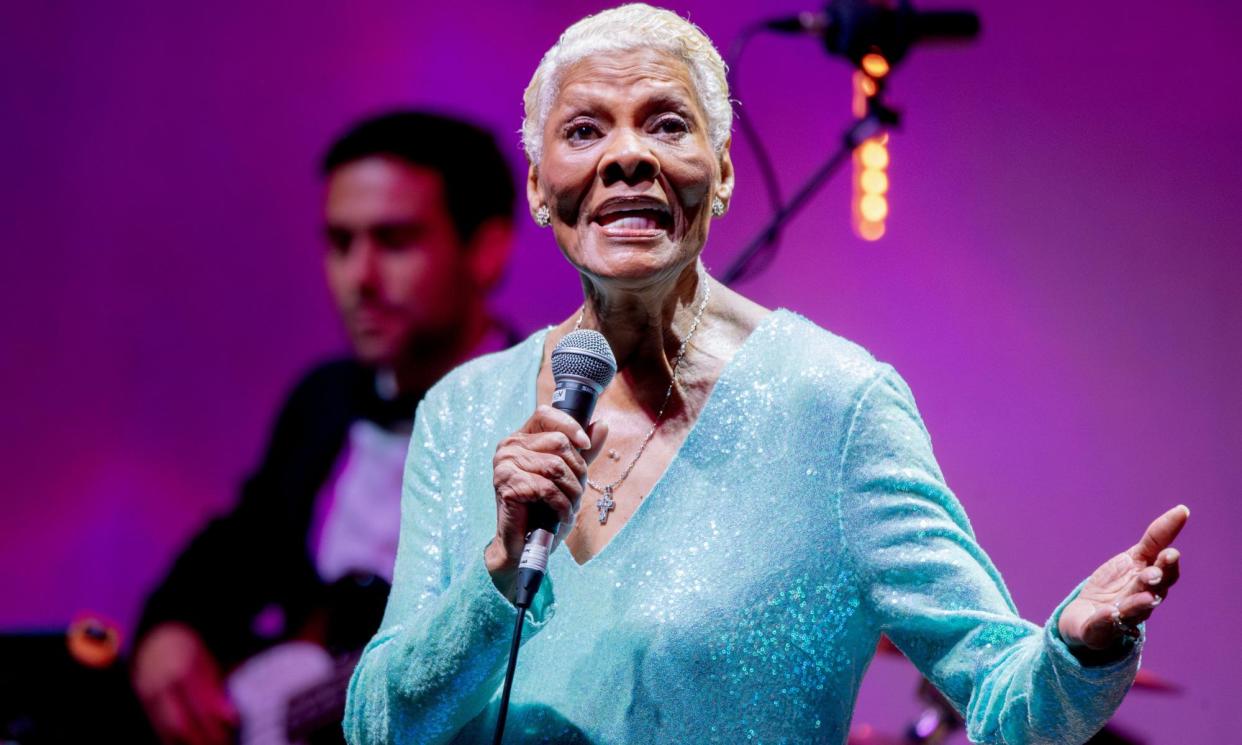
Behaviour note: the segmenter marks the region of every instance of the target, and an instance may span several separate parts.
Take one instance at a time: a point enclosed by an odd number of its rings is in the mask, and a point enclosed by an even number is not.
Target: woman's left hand
[[[1137,624],[1147,619],[1166,596],[1169,589],[1178,579],[1180,552],[1170,546],[1189,518],[1189,509],[1180,505],[1161,515],[1149,526],[1141,540],[1132,548],[1115,556],[1100,567],[1089,577],[1076,598],[1062,610],[1058,627],[1061,638],[1073,650],[1105,650],[1117,644],[1123,636],[1135,636]]]

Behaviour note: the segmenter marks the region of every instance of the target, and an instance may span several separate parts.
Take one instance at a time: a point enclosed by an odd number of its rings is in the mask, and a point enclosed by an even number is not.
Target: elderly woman
[[[1085,741],[1117,707],[1137,669],[1144,621],[1177,578],[1177,551],[1168,547],[1189,513],[1179,506],[1155,521],[1137,545],[1107,561],[1039,627],[1022,620],[939,471],[910,392],[891,367],[790,311],[765,309],[708,277],[699,259],[712,221],[728,209],[735,179],[728,149],[731,114],[722,61],[706,36],[679,16],[644,5],[628,5],[578,21],[544,57],[526,92],[523,136],[529,160],[528,199],[536,223],[546,226],[581,278],[585,302],[568,319],[511,349],[459,368],[427,394],[418,411],[405,476],[400,548],[387,613],[351,682],[345,728],[352,743],[487,742],[494,726],[515,609],[509,600],[530,504],[545,502],[561,516],[563,540],[528,616],[507,730],[513,742],[844,742],[859,683],[883,632],[965,713],[972,740],[996,743],[1067,743]],[[608,339],[620,366],[587,431],[548,404],[554,387],[548,358],[556,342],[574,328],[597,329]]]

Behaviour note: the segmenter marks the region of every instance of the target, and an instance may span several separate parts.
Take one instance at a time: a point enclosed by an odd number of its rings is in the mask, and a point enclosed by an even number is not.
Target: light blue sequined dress
[[[999,574],[975,540],[963,510],[944,483],[909,390],[895,372],[862,349],[785,310],[768,314],[727,366],[682,447],[632,518],[597,556],[581,567],[563,547],[552,555],[548,576],[527,619],[505,742],[594,743],[844,743],[859,685],[882,631],[964,712],[972,741],[992,743],[1078,743],[1090,737],[1117,707],[1137,670],[1139,643],[1113,665],[1085,668],[1057,637],[1055,617],[1042,629],[1018,617]],[[496,528],[491,462],[498,441],[521,426],[535,407],[535,388],[546,331],[517,346],[460,367],[430,392],[419,408],[404,480],[401,535],[393,588],[381,629],[369,644],[351,682],[344,728],[351,743],[490,742],[516,609],[493,587],[481,557]]]

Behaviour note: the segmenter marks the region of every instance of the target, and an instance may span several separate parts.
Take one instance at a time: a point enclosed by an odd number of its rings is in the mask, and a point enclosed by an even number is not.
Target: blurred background
[[[1184,579],[1150,626],[1143,667],[1184,687],[1177,696],[1132,692],[1116,720],[1154,743],[1236,743],[1242,730],[1236,653],[1242,428],[1242,297],[1242,124],[1237,46],[1242,6],[1221,0],[1123,3],[960,1],[981,14],[984,34],[971,46],[917,48],[891,76],[888,94],[905,119],[889,141],[890,213],[882,240],[864,242],[851,233],[849,169],[830,182],[785,231],[783,247],[768,271],[738,288],[766,306],[789,308],[866,347],[899,370],[913,388],[946,475],[1025,616],[1039,623],[1095,565],[1134,542],[1152,517],[1182,501],[1194,512],[1180,542]],[[0,127],[4,144],[0,215],[5,247],[0,302],[6,491],[0,529],[0,632],[63,628],[80,610],[99,612],[131,631],[143,598],[194,531],[234,503],[242,477],[257,461],[278,404],[308,365],[348,349],[322,278],[320,154],[357,117],[408,104],[466,116],[496,131],[519,179],[526,169],[518,137],[522,91],[543,52],[569,23],[606,3],[479,0],[471,4],[406,2],[25,3],[0,10]],[[787,194],[833,149],[850,117],[851,71],[808,37],[759,36],[746,50],[739,113],[761,130]],[[546,232],[521,219],[517,250],[494,305],[525,333],[564,319],[581,301],[579,286]],[[727,218],[716,222],[704,258],[720,271],[769,214],[752,152],[735,134],[738,195]],[[917,713],[916,673],[899,658],[880,658],[870,671],[854,721],[896,731]],[[726,51],[746,24],[815,7],[796,1],[673,2]]]

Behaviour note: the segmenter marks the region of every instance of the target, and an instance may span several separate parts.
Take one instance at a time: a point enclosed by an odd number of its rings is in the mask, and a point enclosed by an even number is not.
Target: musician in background
[[[401,477],[415,408],[425,390],[456,365],[478,354],[508,347],[516,340],[512,330],[487,311],[486,295],[499,279],[510,250],[515,189],[511,174],[491,135],[467,123],[426,113],[405,111],[361,121],[331,146],[324,158],[326,278],[352,344],[354,356],[315,367],[295,388],[277,418],[266,453],[231,513],[211,522],[178,557],[169,575],[148,599],[139,626],[132,666],[133,684],[158,734],[166,742],[206,745],[231,742],[238,726],[238,705],[226,692],[225,673],[278,641],[312,637],[336,652],[365,642],[378,626],[397,547]],[[324,611],[347,592],[347,614]],[[374,611],[362,610],[358,597],[372,597]]]

